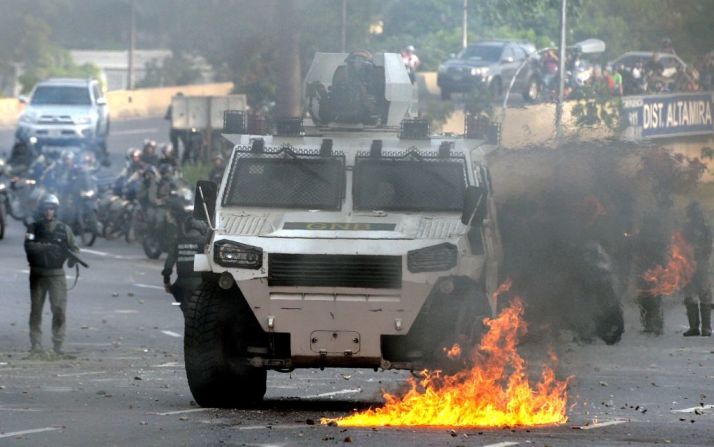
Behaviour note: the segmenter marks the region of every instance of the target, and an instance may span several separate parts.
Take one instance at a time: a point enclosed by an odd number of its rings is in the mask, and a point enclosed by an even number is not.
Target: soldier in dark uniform
[[[167,293],[171,293],[176,301],[180,303],[183,307],[195,289],[199,287],[202,279],[201,274],[193,271],[193,259],[195,254],[202,253],[206,240],[208,228],[205,223],[188,215],[184,220],[180,233],[167,256],[162,273],[164,288]],[[177,280],[171,285],[171,275],[175,264],[176,268]]]
[[[65,332],[65,316],[67,297],[67,287],[63,265],[67,257],[64,247],[74,252],[78,252],[73,233],[69,227],[55,217],[59,206],[59,201],[55,195],[49,195],[44,198],[39,207],[38,211],[40,215],[38,221],[28,226],[24,245],[30,267],[31,310],[29,323],[30,329],[31,353],[42,353],[42,337],[41,326],[42,312],[46,296],[49,292],[52,315],[52,336],[54,352],[61,355]],[[67,265],[71,267],[75,265],[70,258]]]
[[[225,169],[225,162],[223,156],[219,153],[214,156],[212,160],[213,164],[213,168],[211,170],[209,174],[209,180],[220,186]]]
[[[705,218],[698,201],[692,201],[689,205],[687,211],[687,221],[683,229],[684,239],[693,247],[696,266],[696,270],[692,279],[689,284],[685,286],[684,293],[685,297],[684,302],[690,327],[688,331],[684,332],[683,336],[711,336],[711,317],[712,299],[709,272],[709,261],[712,251],[712,231]]]
[[[637,300],[640,310],[640,315],[643,328],[643,332],[658,335],[663,334],[664,319],[662,307],[662,295],[652,289],[652,284],[644,279],[643,275],[649,270],[666,264],[671,236],[671,232],[666,217],[657,213],[649,213],[643,219],[634,246],[635,273],[637,274],[637,283],[638,295]]]

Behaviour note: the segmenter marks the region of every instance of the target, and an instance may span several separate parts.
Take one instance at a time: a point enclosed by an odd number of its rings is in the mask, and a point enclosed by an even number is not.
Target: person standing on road
[[[643,218],[635,241],[633,245],[634,253],[634,265],[637,278],[637,286],[638,292],[637,301],[639,308],[643,332],[655,335],[662,335],[664,328],[664,318],[662,306],[662,296],[660,292],[652,289],[652,284],[644,279],[644,274],[659,265],[665,265],[668,251],[671,232],[669,223],[662,212],[647,213]]]
[[[683,229],[683,237],[693,248],[696,268],[693,278],[684,290],[684,301],[690,328],[682,335],[687,336],[711,336],[711,318],[712,298],[709,274],[709,261],[712,251],[712,230],[705,217],[698,201],[692,201],[687,208],[687,220]]]
[[[414,84],[416,80],[416,71],[420,64],[419,57],[415,53],[415,47],[409,44],[402,52],[402,59],[405,66],[408,72],[409,77],[412,84]]]
[[[219,153],[214,156],[212,160],[213,166],[209,174],[209,180],[215,183],[220,186],[224,174],[225,168],[225,162],[223,156]]]
[[[42,340],[41,321],[45,298],[48,293],[52,312],[52,336],[54,352],[58,355],[63,355],[62,346],[65,337],[66,321],[65,317],[67,298],[67,287],[63,265],[67,257],[66,250],[78,252],[73,233],[69,226],[55,218],[59,207],[59,199],[54,195],[50,194],[43,199],[38,210],[39,217],[38,221],[29,225],[27,229],[24,246],[30,267],[30,283],[31,309],[29,322],[30,328],[31,354],[43,353]],[[68,262],[68,267],[73,268],[74,264],[70,258]]]
[[[194,255],[203,252],[208,229],[205,223],[189,215],[184,218],[182,227],[175,243],[167,256],[162,273],[164,288],[167,293],[171,293],[174,297],[175,301],[179,302],[184,310],[186,301],[190,298],[194,290],[200,286],[202,279],[201,273],[194,272],[193,267]],[[177,280],[171,285],[171,275],[175,264],[176,268]]]

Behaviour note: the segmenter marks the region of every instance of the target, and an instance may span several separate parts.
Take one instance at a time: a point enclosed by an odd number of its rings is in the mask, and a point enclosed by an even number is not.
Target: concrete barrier
[[[106,95],[110,110],[111,118],[117,120],[132,118],[163,116],[171,102],[171,97],[180,92],[187,96],[222,96],[231,93],[234,87],[232,82],[220,83],[144,89],[110,91]],[[0,127],[13,128],[17,125],[17,119],[24,106],[15,98],[2,98],[0,102]]]
[[[221,83],[145,89],[111,91],[107,93],[107,101],[109,105],[112,119],[120,119],[159,116],[163,116],[171,102],[173,96],[180,92],[187,96],[221,96],[229,94],[234,88],[233,82]]]
[[[549,103],[543,103],[517,108],[507,108],[505,119],[502,129],[502,145],[508,148],[515,149],[532,145],[540,145],[552,142],[555,136],[555,104]],[[577,136],[582,139],[605,138],[613,135],[612,131],[606,127],[598,128],[577,128],[572,113],[572,109],[577,103],[573,101],[564,104],[563,117],[563,128],[565,136]],[[456,110],[442,126],[440,130],[445,133],[464,134],[464,115],[463,110]],[[502,117],[502,108],[496,108],[495,118],[500,121]]]
[[[23,105],[19,102],[17,98],[2,98],[0,101],[0,127],[13,127],[16,125],[18,117],[23,107]]]

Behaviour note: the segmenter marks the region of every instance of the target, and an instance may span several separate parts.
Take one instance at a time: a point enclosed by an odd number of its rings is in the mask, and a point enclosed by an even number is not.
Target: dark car
[[[535,46],[528,42],[501,40],[477,42],[466,47],[457,56],[446,61],[440,65],[437,78],[437,83],[441,90],[441,99],[449,99],[452,93],[459,92],[466,92],[481,84],[487,86],[495,97],[500,96],[508,87],[518,68],[522,64],[529,54],[536,51]],[[532,64],[526,64],[517,78],[514,88],[518,91],[526,92],[532,69]]]

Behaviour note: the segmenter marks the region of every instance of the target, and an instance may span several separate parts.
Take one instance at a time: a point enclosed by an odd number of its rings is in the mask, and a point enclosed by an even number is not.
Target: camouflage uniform
[[[184,304],[190,297],[195,289],[200,286],[202,279],[201,274],[193,271],[193,258],[195,254],[202,253],[206,241],[207,225],[189,215],[184,222],[181,233],[167,255],[162,273],[163,280],[165,289],[172,294],[177,302],[181,303],[183,308]],[[177,280],[171,285],[170,280],[174,265],[176,265]]]
[[[29,322],[32,351],[36,352],[42,350],[42,340],[41,321],[45,298],[48,292],[53,316],[52,321],[52,339],[55,352],[60,354],[65,334],[65,316],[67,296],[67,287],[64,270],[62,266],[67,257],[60,245],[64,245],[73,251],[78,252],[73,233],[68,226],[55,218],[50,220],[43,216],[39,221],[28,226],[24,245],[30,267],[30,274],[31,310]]]
[[[695,201],[689,205],[687,212],[688,219],[683,229],[683,235],[685,239],[693,248],[696,265],[696,270],[692,279],[684,290],[684,302],[687,312],[690,328],[683,336],[701,335],[706,336],[711,336],[711,317],[712,299],[709,272],[709,261],[712,251],[712,232],[700,208],[699,203]],[[700,330],[700,315],[701,317],[701,333]]]

